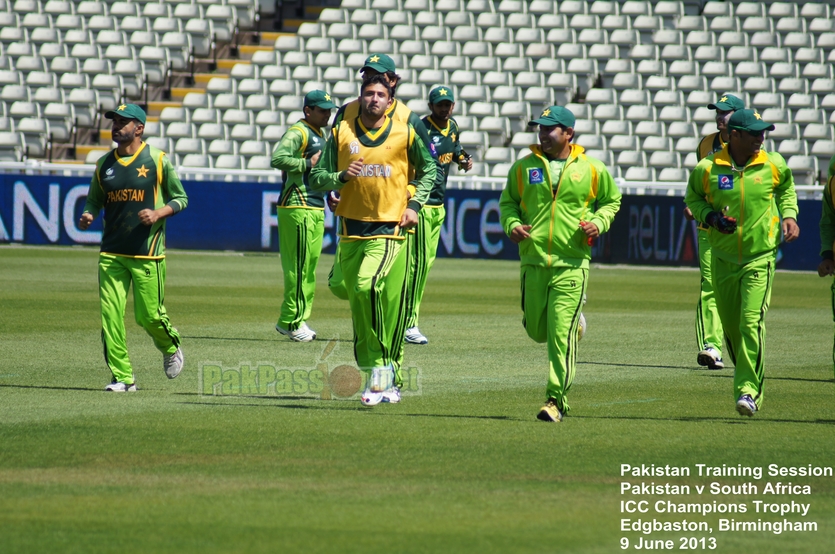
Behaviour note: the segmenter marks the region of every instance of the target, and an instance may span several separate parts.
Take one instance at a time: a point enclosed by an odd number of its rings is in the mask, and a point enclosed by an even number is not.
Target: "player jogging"
[[[376,75],[381,75],[383,79],[387,81],[392,90],[392,95],[396,95],[396,88],[401,78],[396,72],[396,66],[393,60],[388,55],[380,53],[372,53],[366,59],[360,72],[364,80]],[[411,125],[421,140],[421,144],[428,149],[428,154],[435,158],[435,154],[431,149],[432,145],[425,127],[418,116],[411,111],[405,104],[392,97],[391,105],[386,109],[386,115],[392,119]],[[328,285],[331,292],[339,298],[348,299],[343,279],[340,258],[341,249],[338,243],[334,259],[334,264],[329,275]],[[338,110],[333,123],[334,128],[344,119],[356,119],[360,113],[360,99],[346,103]],[[328,198],[331,209],[335,211],[339,198],[339,193],[332,192]],[[438,165],[435,179],[442,179],[441,169]],[[410,180],[414,179],[414,168],[409,169]],[[414,186],[409,193],[414,194]]]
[[[607,231],[620,207],[621,195],[603,162],[585,155],[583,147],[570,143],[574,135],[575,116],[566,108],[552,105],[528,125],[539,125],[539,145],[530,145],[532,153],[512,164],[500,201],[501,223],[510,239],[520,246],[523,324],[529,336],[538,343],[547,343],[550,368],[545,403],[536,417],[543,421],[560,422],[569,410],[567,394],[574,379],[581,309],[588,279],[589,261],[591,257],[590,240]]]
[[[436,175],[435,164],[413,127],[385,115],[392,102],[392,90],[385,76],[375,75],[364,80],[361,89],[361,108],[358,117],[342,119],[333,129],[321,159],[311,172],[311,186],[317,190],[341,190],[341,197],[335,214],[340,217],[339,230],[342,272],[352,314],[355,359],[366,377],[366,388],[361,398],[362,403],[369,406],[384,402],[399,403],[404,342],[407,253],[404,230],[417,224],[417,214],[428,197]],[[416,171],[416,195],[410,198],[407,188],[410,164]]]
[[[152,338],[157,349],[163,353],[163,367],[168,378],[172,379],[180,375],[184,362],[179,333],[171,324],[164,306],[165,262],[165,223],[167,218],[187,208],[187,196],[166,154],[141,140],[147,115],[138,105],[122,104],[117,110],[105,112],[105,117],[112,120],[112,139],[119,145],[97,161],[84,209],[79,222],[79,229],[87,229],[103,207],[105,211],[103,235],[98,267],[104,358],[113,378],[104,390],[115,392],[136,391],[135,378],[127,352],[124,319],[128,291],[133,284],[135,320]]]
[[[425,206],[418,214],[418,224],[408,235],[410,262],[410,267],[408,279],[407,312],[408,319],[405,337],[406,342],[414,344],[427,344],[428,340],[419,330],[419,311],[429,272],[434,264],[442,225],[445,218],[444,196],[451,164],[455,161],[464,172],[473,168],[472,159],[464,155],[458,138],[460,133],[457,122],[452,118],[455,105],[453,91],[450,87],[441,86],[430,90],[428,107],[431,113],[421,121],[428,132],[431,148],[436,154],[442,173],[442,178],[436,181]]]
[[[697,363],[710,369],[724,369],[724,362],[722,356],[722,342],[724,335],[720,318],[717,311],[711,275],[711,248],[706,224],[698,223],[698,244],[700,275],[700,294],[696,316],[696,330],[697,346],[700,350],[697,356]],[[716,111],[717,132],[703,137],[697,148],[698,161],[721,150],[729,140],[729,132],[726,124],[735,111],[745,108],[742,100],[732,95],[722,95],[717,102],[708,105],[707,108]],[[684,214],[692,219],[692,213],[686,207]]]
[[[727,340],[728,353],[734,365],[734,393],[737,413],[752,417],[762,406],[765,359],[765,318],[770,302],[777,248],[780,242],[781,223],[786,242],[792,242],[799,236],[797,198],[791,171],[780,154],[761,150],[766,131],[775,127],[763,120],[755,110],[743,109],[735,112],[728,121],[729,141],[720,151],[702,160],[690,175],[685,201],[696,220],[709,226],[708,234],[712,253],[711,268],[717,308]]]
[[[277,207],[277,214],[281,261],[284,277],[284,297],[276,330],[298,342],[308,342],[316,339],[316,333],[306,323],[311,314],[316,284],[315,273],[321,253],[324,230],[324,192],[311,190],[309,186],[309,173],[319,160],[326,139],[322,136],[322,128],[328,125],[332,109],[336,107],[327,91],[313,90],[304,97],[304,117],[288,129],[273,152],[271,166],[285,172],[283,189]]]

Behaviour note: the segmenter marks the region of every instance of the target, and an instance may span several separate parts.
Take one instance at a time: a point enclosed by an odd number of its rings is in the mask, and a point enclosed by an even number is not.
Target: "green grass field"
[[[431,274],[420,325],[431,344],[406,347],[406,362],[420,373],[420,392],[399,404],[362,408],[357,400],[328,400],[284,394],[202,395],[197,383],[200,364],[270,364],[276,368],[315,370],[331,338],[339,341],[324,363],[333,366],[352,363],[350,315],[347,304],[331,296],[324,283],[333,258],[323,255],[311,325],[322,340],[296,345],[273,330],[283,290],[278,256],[169,252],[166,307],[185,340],[186,370],[172,382],[162,372],[161,356],[127,310],[129,348],[140,391],[135,394],[105,394],[103,388],[110,378],[102,360],[94,248],[0,248],[0,552],[152,552],[352,552],[605,553],[621,551],[619,538],[674,539],[685,536],[716,538],[716,552],[829,553],[835,541],[835,478],[765,478],[754,483],[789,482],[812,485],[812,495],[641,497],[621,494],[621,481],[703,485],[715,481],[736,486],[746,478],[621,478],[619,464],[766,466],[835,466],[835,414],[829,281],[808,273],[778,273],[768,323],[765,402],[761,413],[744,421],[733,411],[732,370],[706,371],[695,366],[694,314],[699,275],[694,271],[593,267],[585,312],[590,328],[581,344],[569,415],[562,424],[545,424],[534,419],[543,399],[547,368],[546,349],[528,339],[521,325],[518,263],[439,259]],[[621,500],[749,503],[756,500],[811,503],[808,516],[787,519],[817,521],[818,532],[772,534],[768,532],[660,533],[646,536],[620,530],[621,517],[679,521],[682,516],[620,513]],[[715,527],[719,518],[779,520],[778,514],[687,515]]]

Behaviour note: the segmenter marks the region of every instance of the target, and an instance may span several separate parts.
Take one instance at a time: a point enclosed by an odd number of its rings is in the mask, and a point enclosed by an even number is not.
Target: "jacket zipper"
[[[577,157],[572,157],[564,164],[558,181],[556,189],[553,189],[552,196],[551,214],[549,228],[548,255],[548,267],[551,267],[552,261],[552,255],[551,255],[553,239],[553,232],[555,216],[555,210],[556,200],[561,186],[561,182],[566,172],[568,165]],[[546,159],[546,170],[549,177],[549,182],[551,179],[550,165]]]

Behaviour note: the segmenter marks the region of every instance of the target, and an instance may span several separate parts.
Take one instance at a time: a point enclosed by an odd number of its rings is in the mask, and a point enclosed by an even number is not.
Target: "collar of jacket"
[[[574,143],[570,143],[571,150],[569,156],[569,160],[577,157],[584,152],[584,147]],[[547,161],[548,159],[542,150],[540,145],[534,144],[529,147],[533,153]]]
[[[714,163],[731,167],[735,166],[734,165],[729,152],[729,144],[725,144],[721,151],[717,152],[714,156]],[[768,161],[767,153],[761,148],[755,157],[746,164],[746,168],[753,165],[761,165]]]

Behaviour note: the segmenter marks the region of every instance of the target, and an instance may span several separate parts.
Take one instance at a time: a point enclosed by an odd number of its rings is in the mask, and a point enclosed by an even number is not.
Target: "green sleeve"
[[[417,135],[420,138],[425,150],[434,161],[436,168],[436,173],[433,177],[433,185],[440,187],[444,186],[445,176],[444,168],[441,165],[436,154],[430,150],[431,140],[426,125],[420,117],[412,111],[408,119],[408,124],[414,128]]]
[[[461,160],[462,152],[462,148],[460,142],[460,129],[457,123],[453,118],[452,122],[454,123],[455,133],[455,140],[453,143],[453,159],[456,163]]]
[[[416,131],[414,139],[409,147],[408,154],[409,163],[415,168],[416,176],[416,192],[413,198],[409,202],[408,207],[418,212],[428,199],[437,178],[437,161],[430,154],[428,149]],[[425,128],[420,120],[418,120],[419,125],[425,132]]]
[[[164,196],[167,200],[167,205],[171,207],[175,214],[185,209],[188,204],[188,198],[182,184],[167,155],[163,155],[162,161],[163,176],[162,183]]]
[[[780,182],[775,189],[775,198],[780,214],[782,218],[791,218],[796,219],[798,214],[798,204],[796,191],[792,173],[782,156],[778,154],[774,154],[778,161],[777,165],[780,171]]]
[[[835,242],[835,211],[832,204],[832,188],[835,187],[835,172],[830,172],[830,178],[828,183],[823,192],[822,209],[821,219],[819,224],[821,245],[820,252],[822,256],[832,258],[833,242]],[[824,256],[828,252],[830,256]]]
[[[85,204],[83,211],[83,213],[89,213],[97,218],[104,205],[105,196],[99,180],[99,167],[97,163],[97,166],[92,177]]]
[[[303,173],[311,167],[310,160],[300,157],[300,153],[304,140],[300,130],[296,128],[290,128],[283,136],[273,152],[271,162],[271,167],[290,173]]]
[[[707,202],[704,191],[703,182],[706,173],[712,162],[700,162],[691,173],[685,195],[685,203],[692,213],[696,221],[703,224],[708,214],[714,211],[713,207]]]
[[[499,203],[500,211],[500,221],[505,233],[509,236],[514,228],[524,224],[521,208],[521,198],[518,192],[518,184],[516,181],[516,163],[509,171],[505,187],[501,195]]]
[[[619,211],[621,203],[621,194],[611,175],[603,163],[594,163],[598,174],[598,189],[596,202],[597,209],[590,221],[595,224],[601,234],[609,230],[616,214]]]
[[[336,133],[339,126],[335,124],[318,162],[311,170],[309,178],[309,184],[312,189],[320,191],[333,190],[340,190],[347,184],[340,180],[339,176],[341,172],[338,169],[338,149],[336,141]]]

